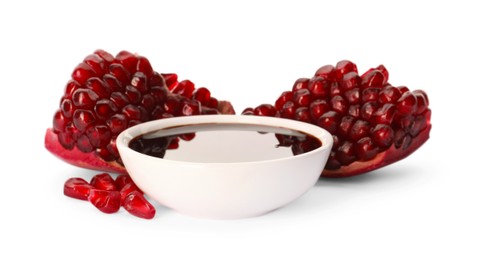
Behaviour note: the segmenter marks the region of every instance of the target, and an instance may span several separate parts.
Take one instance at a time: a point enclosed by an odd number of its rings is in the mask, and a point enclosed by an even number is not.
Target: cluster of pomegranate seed
[[[142,191],[139,189],[128,175],[118,175],[115,180],[107,173],[96,174],[89,182],[81,178],[71,178],[66,181],[64,185],[64,193],[66,196],[82,200],[86,200],[90,202],[98,209],[102,212],[110,214],[119,211],[121,207],[122,207],[131,214],[140,218],[151,219],[155,216],[156,211],[153,205],[146,200]]]
[[[389,160],[375,161],[370,165],[362,166],[358,165],[357,169],[348,167],[355,162],[370,162],[393,146],[391,160],[398,156],[393,153],[398,153],[403,157],[419,147],[427,138],[426,134],[418,138],[423,131],[429,132],[431,111],[428,107],[429,101],[425,92],[421,90],[411,91],[405,86],[394,86],[388,83],[389,73],[383,65],[370,69],[362,75],[358,75],[358,70],[355,64],[347,60],[341,60],[336,66],[326,65],[317,70],[313,78],[301,78],[295,81],[292,90],[283,92],[273,104],[263,104],[253,108],[244,109],[243,114],[250,115],[267,116],[287,118],[315,124],[327,130],[333,135],[334,143],[325,171],[327,176],[339,177],[359,174],[377,168],[379,163],[389,164]]]
[[[73,71],[71,80],[67,83],[64,94],[60,102],[60,107],[53,117],[53,130],[64,149],[71,150],[75,147],[82,152],[87,153],[93,152],[107,162],[114,161],[121,163],[115,142],[117,135],[126,128],[146,121],[177,116],[187,116],[205,114],[217,114],[219,104],[217,99],[212,97],[208,89],[204,88],[195,89],[194,84],[188,80],[178,82],[176,74],[169,74],[161,75],[153,70],[149,61],[144,57],[133,54],[126,51],[122,51],[114,57],[110,54],[102,50],[98,50],[87,56]]]

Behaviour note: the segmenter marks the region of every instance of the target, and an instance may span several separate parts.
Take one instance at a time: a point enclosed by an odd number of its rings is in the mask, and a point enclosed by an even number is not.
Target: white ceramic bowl
[[[196,217],[216,219],[232,219],[258,216],[288,204],[308,191],[317,181],[326,163],[333,144],[332,136],[325,130],[314,125],[292,120],[268,117],[233,115],[205,115],[201,116],[180,117],[151,121],[126,129],[117,137],[117,147],[127,170],[135,183],[151,198],[164,205],[181,213]],[[279,150],[273,148],[277,143],[276,137],[261,139],[249,144],[242,138],[237,136],[227,139],[219,134],[202,138],[200,131],[193,140],[187,142],[181,141],[180,147],[197,142],[192,148],[183,151],[182,155],[176,155],[176,149],[171,157],[167,155],[162,159],[146,155],[130,148],[129,143],[135,137],[162,129],[161,133],[189,125],[207,125],[215,124],[221,128],[236,125],[256,125],[254,130],[265,131],[267,127],[272,127],[295,130],[311,135],[322,142],[322,146],[314,150],[295,156],[288,154],[277,154]],[[259,149],[263,145],[271,150]],[[250,130],[251,134],[264,135]],[[262,142],[274,142],[268,146]]]

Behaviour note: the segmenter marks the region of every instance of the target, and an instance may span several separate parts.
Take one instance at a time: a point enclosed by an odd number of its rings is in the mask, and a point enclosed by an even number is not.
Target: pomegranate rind
[[[358,161],[354,162],[350,165],[344,166],[336,170],[330,170],[326,169],[322,172],[321,177],[332,178],[339,178],[350,177],[360,175],[386,166],[398,161],[402,160],[410,155],[418,149],[428,140],[430,136],[431,124],[429,124],[429,118],[428,120],[426,128],[421,131],[417,136],[412,139],[411,143],[408,147],[404,148],[396,148],[394,144],[384,152],[380,153],[374,158],[369,161]]]
[[[81,151],[75,147],[71,150],[68,150],[63,147],[58,140],[58,136],[54,132],[52,128],[47,128],[44,141],[45,148],[54,155],[61,160],[70,164],[81,168],[120,174],[127,174],[126,169],[120,164],[114,161],[112,162],[107,162],[98,157],[95,153],[85,153]]]

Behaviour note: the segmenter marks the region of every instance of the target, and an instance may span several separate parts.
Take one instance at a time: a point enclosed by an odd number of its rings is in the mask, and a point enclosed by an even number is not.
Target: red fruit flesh
[[[135,190],[135,191],[130,192],[125,198],[122,203],[123,208],[124,208],[131,214],[138,217],[148,219],[152,219],[155,215],[156,211],[154,207],[148,202],[141,192]]]
[[[264,104],[254,108],[246,108],[242,114],[253,115],[282,117],[312,123],[325,129],[333,135],[334,143],[328,162],[321,176],[326,177],[347,177],[362,174],[385,166],[405,158],[419,148],[428,140],[431,127],[430,119],[431,115],[428,98],[425,92],[421,90],[410,91],[406,86],[395,87],[388,83],[389,73],[383,65],[370,69],[359,77],[357,66],[352,62],[346,60],[338,62],[336,66],[328,65],[321,67],[311,79],[306,78],[298,79],[294,84],[291,91],[286,91],[275,101],[274,105]]]
[[[93,186],[88,183],[88,182],[81,178],[70,178],[65,182],[64,187],[64,195],[74,198],[82,200],[88,200],[88,198],[90,191],[93,187]]]
[[[146,58],[126,51],[122,51],[114,56],[102,50],[98,50],[87,56],[72,72],[71,79],[67,84],[58,109],[54,115],[52,128],[47,129],[45,136],[45,148],[59,158],[75,166],[108,172],[121,173],[126,173],[116,147],[115,141],[119,133],[128,127],[147,121],[177,116],[187,116],[205,114],[234,114],[233,108],[229,102],[219,101],[205,88],[196,89],[194,84],[190,81],[186,80],[179,82],[175,74],[160,74],[154,71]]]
[[[114,213],[118,211],[120,211],[119,210],[121,206],[121,199],[120,192],[118,191],[112,191],[95,189],[91,189],[89,194],[88,199],[93,205],[101,211],[108,214]]]
[[[106,190],[109,191],[113,191],[117,190],[117,186],[116,183],[112,177],[107,173],[102,173],[94,176],[91,180],[90,184],[96,189]]]

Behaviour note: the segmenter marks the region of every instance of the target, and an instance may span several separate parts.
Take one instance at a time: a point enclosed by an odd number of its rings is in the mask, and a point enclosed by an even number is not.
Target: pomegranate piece
[[[176,74],[161,74],[153,70],[147,58],[125,51],[121,51],[115,56],[103,50],[98,50],[88,56],[72,71],[71,78],[67,83],[58,109],[54,114],[52,128],[47,129],[45,136],[45,146],[52,154],[69,163],[80,167],[114,173],[126,173],[115,144],[118,134],[129,126],[152,120],[178,116],[209,114],[234,114],[233,108],[229,102],[219,100],[213,97],[207,88],[197,88],[190,80],[178,81]]]
[[[333,135],[334,144],[326,167],[320,176],[327,177],[347,177],[362,174],[382,167],[403,159],[419,148],[428,140],[431,128],[429,102],[427,94],[422,90],[411,91],[405,86],[396,87],[388,83],[389,71],[382,65],[370,69],[359,77],[357,65],[347,60],[339,61],[335,66],[327,65],[318,69],[312,78],[301,78],[296,80],[291,91],[285,91],[275,100],[274,105],[263,104],[253,108],[246,108],[242,114],[250,115],[282,117],[312,123],[325,129]],[[298,153],[309,145],[299,146],[293,150]],[[279,145],[286,145],[286,140]]]
[[[91,189],[95,188],[94,187],[82,178],[70,178],[65,182],[64,187],[64,195],[74,198],[82,200],[88,200],[88,197]]]
[[[121,204],[121,196],[119,191],[114,191],[94,189],[91,189],[89,194],[88,199],[93,205],[101,211],[108,214],[114,213],[120,210]]]
[[[156,211],[152,204],[149,203],[140,191],[136,190],[135,190],[131,192],[122,200],[122,207],[126,209],[129,213],[133,215],[141,218],[150,219],[154,218]]]

